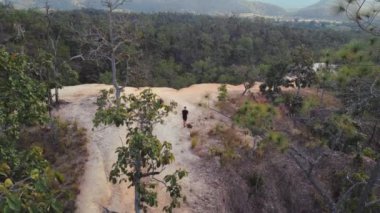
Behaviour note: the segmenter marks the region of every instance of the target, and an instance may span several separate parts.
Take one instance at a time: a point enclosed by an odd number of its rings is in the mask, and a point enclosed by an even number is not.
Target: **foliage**
[[[0,136],[5,135],[6,137],[17,138],[19,132],[21,127],[26,125],[30,125],[46,121],[46,112],[47,108],[45,103],[43,102],[45,97],[45,86],[39,84],[28,76],[26,72],[30,69],[30,65],[25,57],[14,54],[10,54],[1,49],[0,50],[0,89],[1,93],[0,106]]]
[[[319,103],[315,96],[307,96],[303,99],[302,104],[302,106],[300,110],[300,113],[304,116],[309,116],[311,111],[317,107],[318,107]]]
[[[105,73],[101,73],[99,76],[99,83],[108,84],[112,84],[112,73],[110,72],[103,72]]]
[[[297,96],[299,96],[300,87],[301,88],[310,87],[311,85],[315,80],[315,76],[316,74],[312,68],[313,64],[313,57],[311,52],[303,46],[299,46],[293,50],[291,58],[292,58],[292,62],[290,68],[290,75],[294,76],[296,78],[292,81],[294,81],[295,85],[297,88]]]
[[[222,85],[218,87],[218,101],[223,102],[225,102],[227,99],[228,95],[227,86],[226,84],[222,84]]]
[[[380,47],[380,43],[375,39],[371,39],[370,41],[364,42],[355,41],[347,45],[337,52],[333,57],[333,62],[344,64],[332,77],[336,84],[335,88],[338,92],[337,94],[341,99],[346,108],[348,113],[354,116],[362,116],[370,113],[375,118],[379,119],[380,117],[379,105],[380,101],[380,76],[378,56],[379,56],[378,49]]]
[[[123,96],[118,99],[112,95],[113,89],[109,91],[103,90],[97,101],[98,109],[95,116],[94,123],[95,127],[101,124],[107,125],[126,126],[128,131],[127,138],[125,145],[117,148],[116,152],[118,157],[111,170],[109,180],[114,184],[122,182],[131,182],[131,186],[135,187],[135,211],[138,212],[140,208],[146,210],[147,206],[157,206],[157,194],[153,191],[156,186],[153,179],[147,183],[142,181],[143,178],[150,177],[160,174],[163,168],[174,161],[174,156],[171,151],[172,145],[168,142],[162,142],[152,133],[154,125],[159,123],[163,123],[166,116],[178,105],[172,101],[168,106],[149,89],[143,91],[138,95]],[[164,207],[165,211],[171,212],[173,208],[179,207],[179,199],[182,197],[181,192],[181,187],[177,182],[188,174],[183,170],[177,170],[174,174],[165,176],[163,181],[168,192],[172,200],[169,205]]]
[[[332,149],[350,153],[351,152],[356,152],[360,151],[363,145],[364,137],[355,121],[347,115],[343,115],[335,114],[330,117],[324,121],[320,121],[316,120],[313,124],[313,132],[319,136],[323,139],[327,141],[328,146]]]
[[[376,151],[369,147],[365,147],[362,151],[363,155],[367,157],[371,158],[375,160],[378,158],[379,154],[377,153],[376,152]]]
[[[84,168],[88,155],[86,145],[88,141],[87,140],[86,129],[80,128],[78,123],[74,121],[74,122],[65,121],[58,118],[54,118],[49,122],[48,126],[37,127],[24,129],[20,134],[20,139],[17,148],[26,150],[36,146],[43,148],[43,157],[52,164],[49,166],[56,171],[59,179],[60,184],[55,184],[53,190],[59,190],[64,193],[63,196],[59,196],[57,200],[61,202],[64,207],[64,212],[71,212],[75,210],[76,204],[75,204],[77,196],[79,193],[80,183]]]
[[[336,48],[347,42],[356,35],[352,32],[339,32],[335,30],[305,28],[304,23],[280,23],[262,19],[251,20],[234,17],[213,17],[201,15],[163,13],[157,14],[146,14],[118,13],[113,13],[115,23],[114,28],[115,34],[119,34],[129,41],[117,52],[118,74],[122,74],[124,83],[126,70],[128,75],[128,83],[132,86],[168,86],[178,88],[197,83],[213,82],[239,84],[247,81],[245,73],[253,73],[253,77],[261,77],[252,70],[253,66],[273,64],[281,59],[288,59],[292,48],[305,44],[316,56],[325,48]],[[68,11],[52,11],[50,15],[51,22],[50,33],[51,37],[55,38],[59,35],[60,41],[57,47],[57,59],[58,64],[76,55],[83,53],[99,44],[97,36],[87,38],[86,42],[77,40],[83,34],[77,34],[90,28],[95,35],[99,32],[108,32],[108,17],[105,11],[84,10]],[[0,22],[2,35],[0,41],[9,50],[20,52],[24,49],[25,54],[34,57],[38,55],[38,48],[51,53],[50,45],[46,45],[46,16],[38,10],[6,10],[0,8]],[[88,61],[72,60],[67,63],[80,75],[80,83],[91,83],[98,82],[100,74],[106,70],[110,70],[110,64],[106,61]],[[18,38],[15,26],[22,26],[23,32],[23,40]]]
[[[268,131],[267,131],[264,139],[258,144],[256,152],[259,156],[263,156],[265,153],[270,152],[273,150],[283,153],[287,151],[289,147],[289,141],[286,135],[281,132],[277,131],[270,130]]]
[[[2,156],[0,159],[1,164],[0,179],[0,210],[3,212],[62,212],[63,208],[62,203],[57,199],[68,196],[66,191],[57,187],[63,180],[62,175],[54,171],[50,168],[49,164],[43,157],[41,148],[37,147],[33,147],[32,149],[23,151],[1,147]]]
[[[278,98],[277,102],[281,102],[285,104],[287,107],[289,111],[289,115],[292,116],[300,112],[304,105],[304,98],[301,96],[294,95],[290,93],[284,93]]]
[[[276,114],[276,111],[274,107],[268,104],[254,103],[255,102],[246,101],[238,110],[234,116],[234,121],[240,125],[247,128],[254,134],[262,134],[271,129],[273,119]]]
[[[360,193],[363,189],[364,183],[369,179],[368,175],[364,172],[359,170],[360,171],[346,172],[348,171],[335,172],[332,174],[333,182],[336,183],[333,187],[333,193],[334,197],[338,197],[342,194],[346,193],[349,188],[353,187],[352,190],[345,201],[341,204],[342,206],[342,211],[347,212],[355,212],[358,206],[359,196],[360,198]],[[370,206],[366,208],[365,212],[377,212],[380,208],[378,204]],[[371,194],[372,199],[376,199],[375,194]]]
[[[236,129],[228,127],[221,123],[217,123],[215,127],[208,132],[208,135],[214,137],[220,141],[220,144],[213,145],[208,149],[211,155],[220,157],[220,162],[222,165],[226,165],[232,161],[236,160],[241,158],[239,151],[247,146],[241,136],[238,135]]]
[[[277,62],[270,66],[270,67],[266,74],[265,79],[265,83],[261,84],[260,87],[260,91],[263,93],[271,95],[274,93],[279,93],[281,90],[280,86],[287,85],[287,84],[286,80],[284,78],[289,71],[288,68],[288,64],[284,62]]]
[[[45,85],[41,85],[29,77],[26,72],[31,68],[31,64],[23,57],[16,54],[10,54],[0,49],[0,125],[1,129],[0,134],[0,212],[63,212],[63,207],[58,198],[66,198],[66,191],[57,187],[62,181],[62,175],[52,170],[49,164],[43,157],[43,151],[40,147],[34,146],[29,149],[22,149],[17,146],[21,128],[45,122],[47,108],[44,101],[45,97]]]

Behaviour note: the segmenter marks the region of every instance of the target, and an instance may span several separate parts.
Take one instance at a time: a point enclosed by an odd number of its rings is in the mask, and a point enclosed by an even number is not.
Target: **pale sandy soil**
[[[110,86],[97,84],[89,84],[70,87],[65,87],[60,93],[61,98],[69,103],[63,105],[57,113],[60,117],[71,120],[77,120],[80,125],[87,128],[90,141],[88,145],[89,159],[86,165],[77,200],[77,212],[90,213],[102,212],[102,206],[117,212],[133,212],[133,202],[134,194],[132,188],[128,189],[127,184],[113,185],[108,182],[108,175],[112,166],[116,159],[115,150],[121,145],[126,133],[123,127],[119,128],[113,127],[93,129],[92,120],[96,110],[95,101],[100,90],[110,88]],[[172,114],[168,117],[163,125],[156,126],[154,132],[160,140],[165,140],[173,143],[173,150],[176,160],[165,172],[172,172],[176,169],[181,168],[186,169],[190,175],[182,181],[183,191],[188,200],[176,212],[226,212],[220,198],[223,191],[223,185],[213,173],[202,162],[201,158],[193,154],[190,148],[190,130],[183,127],[180,112],[185,105],[189,111],[189,121],[196,127],[198,119],[208,113],[207,109],[197,105],[204,100],[205,95],[210,95],[211,101],[216,99],[218,84],[201,84],[178,90],[167,88],[152,88],[165,102],[174,101],[178,103],[177,114]],[[148,211],[150,212],[161,212],[163,205],[167,200],[167,195],[159,196],[159,207]],[[243,92],[243,86],[228,86],[228,91],[232,93],[239,93]],[[143,88],[125,88],[125,94],[141,92]],[[158,194],[165,193],[161,187]]]

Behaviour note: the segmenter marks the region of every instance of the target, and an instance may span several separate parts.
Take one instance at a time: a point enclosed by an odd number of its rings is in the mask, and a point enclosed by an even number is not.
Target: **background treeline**
[[[130,86],[166,86],[180,88],[196,83],[210,82],[241,83],[246,79],[246,73],[277,61],[282,60],[289,60],[291,50],[298,46],[303,45],[313,52],[314,58],[318,58],[323,50],[327,48],[337,48],[346,43],[355,37],[359,37],[358,33],[347,31],[336,31],[328,29],[313,30],[301,27],[294,24],[290,27],[280,23],[262,19],[249,20],[232,17],[222,17],[200,16],[185,14],[159,13],[161,14],[116,14],[115,27],[126,35],[130,41],[125,48],[125,54],[118,57],[124,57],[126,62],[118,64],[121,76],[128,74]],[[55,57],[51,57],[60,62],[57,67],[64,70],[59,72],[62,77],[62,85],[70,85],[80,83],[92,83],[97,82],[110,83],[111,77],[109,66],[106,61],[70,60],[70,58],[77,55],[86,50],[83,40],[83,33],[95,28],[105,31],[107,26],[107,14],[102,11],[94,10],[66,11],[53,11],[48,19],[42,11],[34,10],[15,10],[3,6],[0,10],[0,45],[4,46],[9,52],[23,52],[36,60],[48,57],[45,53],[49,51],[50,46],[48,36],[58,43]]]

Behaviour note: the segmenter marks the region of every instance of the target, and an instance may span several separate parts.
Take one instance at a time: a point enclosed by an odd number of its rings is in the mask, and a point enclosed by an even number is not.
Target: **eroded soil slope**
[[[102,212],[103,208],[118,212],[133,212],[133,190],[127,188],[127,184],[113,185],[108,182],[108,175],[116,158],[115,149],[122,144],[126,134],[125,128],[108,127],[93,129],[92,120],[96,111],[95,101],[100,90],[109,88],[111,86],[96,84],[65,87],[60,94],[62,99],[67,102],[56,113],[63,118],[70,120],[75,120],[82,126],[88,129],[88,134],[90,138],[88,145],[89,159],[85,166],[84,177],[81,182],[80,191],[77,201],[77,212]],[[167,102],[174,101],[178,103],[177,114],[171,114],[163,125],[156,126],[154,133],[162,140],[167,140],[173,144],[173,152],[176,158],[175,163],[166,169],[166,173],[179,168],[186,169],[190,174],[183,182],[183,190],[187,199],[184,205],[176,212],[227,212],[223,203],[225,192],[221,180],[217,178],[212,168],[208,167],[199,157],[193,154],[190,148],[190,130],[182,126],[180,111],[185,105],[189,110],[189,121],[197,128],[198,122],[205,114],[210,113],[208,109],[198,104],[206,99],[211,102],[216,99],[218,84],[201,84],[178,90],[167,88],[152,88],[154,92]],[[150,209],[150,212],[160,212],[168,197],[160,195],[159,207],[155,209]],[[243,91],[243,86],[228,86],[228,92],[233,93],[239,93]],[[145,88],[125,88],[126,94],[141,92]],[[165,192],[161,187],[159,195]]]

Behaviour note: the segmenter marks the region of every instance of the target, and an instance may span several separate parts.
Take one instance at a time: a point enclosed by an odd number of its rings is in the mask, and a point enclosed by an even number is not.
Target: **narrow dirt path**
[[[102,212],[103,207],[120,213],[133,211],[133,200],[134,194],[132,190],[127,188],[127,184],[112,185],[108,180],[108,175],[113,164],[116,160],[115,149],[120,146],[126,135],[125,128],[110,127],[93,129],[92,119],[96,111],[95,101],[99,90],[111,87],[106,85],[92,84],[94,85],[82,85],[71,87],[65,87],[61,92],[61,98],[68,102],[57,113],[60,117],[70,120],[75,120],[82,126],[88,129],[89,141],[88,145],[89,159],[86,165],[77,200],[77,212],[91,213]],[[187,199],[183,206],[174,212],[226,212],[220,198],[223,193],[223,187],[212,168],[207,168],[202,160],[191,152],[190,145],[190,130],[183,127],[180,112],[185,105],[189,110],[189,121],[195,125],[197,120],[207,113],[205,109],[198,107],[198,103],[202,101],[207,94],[212,99],[216,99],[218,84],[203,84],[190,87],[178,91],[170,88],[153,88],[153,92],[157,93],[165,102],[174,101],[178,102],[177,114],[172,114],[166,119],[164,124],[156,126],[154,132],[160,140],[165,140],[172,143],[176,161],[166,169],[162,176],[179,168],[186,169],[190,175],[182,181],[183,191]],[[163,205],[168,199],[163,188],[159,188],[159,208],[149,209],[149,212],[161,212]],[[228,86],[229,91],[243,91],[242,86]],[[125,89],[126,94],[139,92],[143,89],[129,88]]]

